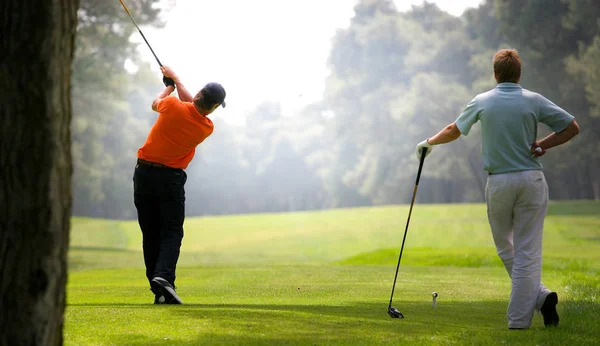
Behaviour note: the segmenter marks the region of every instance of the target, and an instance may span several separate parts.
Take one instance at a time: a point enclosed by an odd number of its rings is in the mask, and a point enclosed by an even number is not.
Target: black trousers
[[[137,164],[135,170],[133,179],[134,185],[134,201],[138,215],[138,220],[143,236],[143,252],[146,269],[146,275],[149,281],[155,277],[161,277],[167,280],[174,286],[176,275],[176,268],[183,236],[183,226],[185,215],[185,192],[184,188],[187,178],[185,171],[181,169],[177,169],[153,167]]]

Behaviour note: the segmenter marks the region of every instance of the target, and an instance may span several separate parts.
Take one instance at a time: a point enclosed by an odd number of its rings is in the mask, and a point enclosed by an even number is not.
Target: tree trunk
[[[37,1],[8,0],[0,2],[0,262],[0,345],[62,345],[63,316],[65,305],[65,289],[67,274],[67,257],[71,208],[71,177],[72,173],[70,124],[71,120],[70,83],[79,0],[57,0]]]

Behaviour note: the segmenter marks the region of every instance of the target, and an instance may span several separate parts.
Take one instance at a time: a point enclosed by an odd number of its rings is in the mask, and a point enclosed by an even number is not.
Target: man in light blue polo
[[[542,169],[540,158],[548,150],[566,142],[579,133],[579,127],[574,117],[541,95],[524,89],[518,84],[521,76],[521,59],[515,49],[505,49],[497,52],[493,59],[494,76],[498,84],[494,89],[476,96],[467,106],[455,122],[447,126],[436,135],[418,144],[417,153],[419,159],[423,148],[427,148],[426,156],[430,154],[434,146],[454,141],[462,134],[466,136],[476,122],[481,121],[484,169],[489,173],[485,192],[489,222],[498,254],[511,278],[512,286],[507,315],[509,329],[526,329],[530,327],[535,310],[540,311],[543,316],[545,326],[558,326],[559,318],[556,309],[558,295],[546,288],[541,282],[543,226],[548,204],[548,188]],[[540,121],[554,132],[542,140],[537,141],[537,125]]]

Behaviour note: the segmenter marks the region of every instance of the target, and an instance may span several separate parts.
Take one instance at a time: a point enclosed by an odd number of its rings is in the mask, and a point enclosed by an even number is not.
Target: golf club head
[[[403,319],[404,317],[402,313],[398,310],[393,307],[390,306],[388,309],[388,314],[393,318],[398,318]]]

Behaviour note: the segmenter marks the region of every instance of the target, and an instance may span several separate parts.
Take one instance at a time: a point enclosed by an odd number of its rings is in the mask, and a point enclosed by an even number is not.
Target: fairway
[[[541,316],[535,315],[531,330],[508,331],[505,316],[511,283],[495,252],[483,204],[417,205],[414,210],[394,296],[394,305],[407,317],[402,320],[390,319],[386,310],[409,206],[376,207],[293,213],[187,218],[176,284],[184,306],[155,306],[144,275],[140,230],[136,222],[75,218],[72,223],[65,331],[65,343],[69,345],[194,345],[198,344],[281,345],[346,345],[401,344],[446,345],[452,344],[479,345],[592,345],[600,343],[600,263],[600,202],[552,202],[545,225],[543,283],[559,294],[560,327],[544,329]],[[432,291],[439,293],[436,309],[432,308]]]

